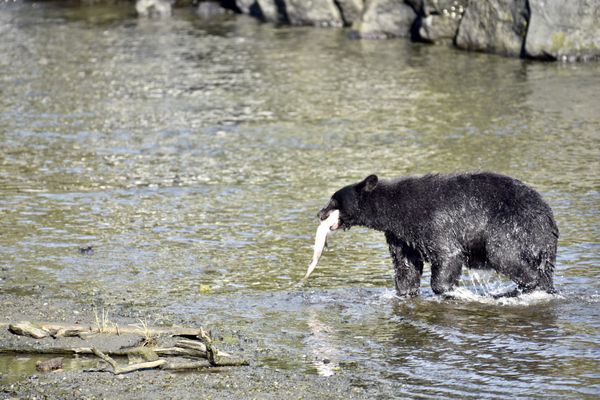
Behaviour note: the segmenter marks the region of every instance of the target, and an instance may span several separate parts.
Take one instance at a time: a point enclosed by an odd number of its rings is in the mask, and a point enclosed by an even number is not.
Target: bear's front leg
[[[465,262],[464,255],[458,251],[456,253],[450,254],[443,252],[431,262],[431,288],[436,295],[440,295],[450,291],[457,286],[462,272],[462,267]]]
[[[387,241],[394,266],[395,272],[395,283],[397,295],[402,297],[415,296],[419,294],[420,281],[423,270],[423,261],[419,252],[409,246],[404,242],[399,239],[392,233],[386,232],[385,236]]]

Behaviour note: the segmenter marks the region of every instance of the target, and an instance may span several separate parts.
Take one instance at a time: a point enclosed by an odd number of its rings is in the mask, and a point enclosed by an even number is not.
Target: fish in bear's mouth
[[[313,257],[305,275],[301,281],[305,282],[314,270],[319,260],[326,245],[327,235],[339,227],[339,210],[335,209],[327,213],[327,217],[321,221],[316,233],[315,238]]]
[[[333,231],[342,228],[344,228],[344,222],[339,213],[339,209],[323,209],[319,212],[318,216],[321,222],[325,221],[334,211],[337,211],[337,216],[338,214],[337,220],[334,224],[330,226],[330,230]]]

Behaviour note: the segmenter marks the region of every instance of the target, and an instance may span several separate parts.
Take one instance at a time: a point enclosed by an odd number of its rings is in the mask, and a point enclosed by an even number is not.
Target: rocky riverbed
[[[357,37],[370,39],[401,37],[432,43],[450,43],[460,49],[493,53],[511,56],[545,60],[579,61],[597,59],[600,55],[600,0],[575,0],[567,2],[560,0],[492,0],[480,1],[458,0],[346,0],[342,1],[322,0],[308,2],[293,0],[235,0],[222,2],[225,6],[269,22],[298,25],[333,26],[351,26]]]

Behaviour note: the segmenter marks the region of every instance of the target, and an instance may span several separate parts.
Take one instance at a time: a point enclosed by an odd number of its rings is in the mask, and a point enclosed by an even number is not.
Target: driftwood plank
[[[162,359],[157,360],[127,365],[128,366],[119,366],[117,362],[109,356],[94,347],[92,350],[95,355],[99,357],[106,362],[111,365],[113,374],[117,375],[147,369],[153,369],[161,366],[167,362],[166,360]]]
[[[87,346],[64,346],[65,341],[53,340],[51,346],[8,348],[0,348],[0,353],[30,354],[79,355],[95,355],[111,366],[110,371],[116,375],[141,370],[159,368],[171,370],[191,370],[196,369],[250,365],[247,361],[216,349],[210,334],[202,328],[165,327],[151,328],[144,324],[140,327],[135,325],[118,328],[115,323],[115,329],[95,329],[84,324],[40,323],[35,324],[27,321],[23,321],[15,324],[0,324],[0,329],[8,328],[11,333],[24,336],[29,336],[40,339],[50,336],[54,338],[67,337],[78,337],[83,340],[79,343],[91,344]],[[184,337],[170,347],[146,346],[156,341],[143,341],[144,345],[135,347],[115,349],[104,349],[87,340],[93,337],[97,339],[105,335],[128,335],[145,339],[158,336]],[[142,357],[144,361],[124,366],[119,364],[111,357],[124,357]],[[178,362],[171,362],[164,358],[171,356],[190,359]],[[48,364],[48,370],[58,368],[60,358],[56,358],[56,366]],[[47,368],[44,364],[41,368]]]

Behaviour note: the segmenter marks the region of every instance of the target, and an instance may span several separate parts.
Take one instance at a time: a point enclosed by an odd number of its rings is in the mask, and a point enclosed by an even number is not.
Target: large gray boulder
[[[456,14],[462,14],[469,0],[420,0],[421,8],[421,12],[425,15],[449,15],[453,13]],[[416,7],[418,3],[415,3],[415,0],[410,0],[413,7]]]
[[[360,21],[362,14],[364,6],[364,0],[337,0],[336,3],[340,10],[345,25],[351,25],[355,22]]]
[[[529,16],[529,11],[527,5],[527,0],[470,0],[460,23],[456,40],[456,45],[463,49],[488,52],[511,56],[521,56],[527,28],[527,23]]]
[[[333,0],[278,0],[284,1],[287,18],[290,24],[295,25],[330,26],[343,26],[343,20],[340,11]]]
[[[531,15],[525,46],[525,52],[527,56],[535,58],[554,59],[569,61],[600,59],[600,0],[529,0]]]
[[[367,0],[363,14],[362,19],[358,25],[357,33],[361,38],[374,39],[396,37],[411,37],[413,25],[417,17],[416,11],[402,0]]]

